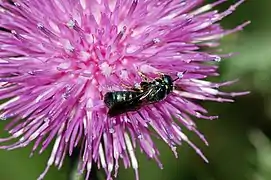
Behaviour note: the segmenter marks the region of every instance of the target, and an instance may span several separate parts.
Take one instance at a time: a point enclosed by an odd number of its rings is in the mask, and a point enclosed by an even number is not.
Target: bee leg
[[[140,91],[140,89],[135,87],[133,87],[123,84],[120,85],[126,89],[126,90],[131,91],[129,90],[136,91]]]
[[[149,82],[149,80],[145,74],[140,71],[138,71],[138,73],[144,81]]]
[[[134,88],[125,84],[122,84],[120,85],[126,89],[131,89]]]
[[[163,77],[164,75],[164,73],[159,72],[155,72],[155,74],[160,75],[158,76]]]

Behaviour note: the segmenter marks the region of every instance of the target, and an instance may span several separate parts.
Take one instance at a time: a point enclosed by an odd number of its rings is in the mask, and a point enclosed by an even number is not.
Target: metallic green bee
[[[174,87],[173,82],[180,78],[180,76],[179,75],[177,79],[173,80],[171,76],[167,75],[161,74],[160,78],[157,78],[152,81],[148,82],[146,77],[144,75],[144,81],[141,82],[139,88],[133,88],[129,91],[119,91],[107,92],[104,97],[104,102],[109,109],[108,114],[111,117],[113,117],[127,112],[140,110],[139,109],[142,107],[146,105],[158,102],[166,98],[168,94],[172,92]]]

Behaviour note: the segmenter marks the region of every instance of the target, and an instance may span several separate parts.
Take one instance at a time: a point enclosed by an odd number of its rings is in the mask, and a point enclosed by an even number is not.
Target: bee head
[[[162,75],[161,79],[163,83],[167,88],[167,94],[169,94],[173,89],[173,82],[174,82],[171,76],[167,75]]]

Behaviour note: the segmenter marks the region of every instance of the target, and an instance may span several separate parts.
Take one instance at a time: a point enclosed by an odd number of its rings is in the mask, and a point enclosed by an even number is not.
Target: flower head
[[[207,119],[213,119],[217,117],[206,115],[207,111],[193,100],[208,100],[222,102],[233,102],[227,96],[243,95],[247,93],[225,93],[218,90],[220,86],[228,85],[233,82],[219,83],[213,83],[205,80],[205,78],[218,75],[216,71],[217,67],[213,62],[219,61],[228,55],[217,55],[201,50],[206,47],[213,48],[219,45],[218,40],[230,33],[241,30],[247,23],[241,25],[231,30],[225,30],[220,26],[219,21],[226,16],[232,13],[243,1],[239,1],[222,13],[211,9],[226,0],[221,0],[202,6],[202,0],[48,0],[44,1],[34,0],[18,0],[14,2],[6,0],[0,0],[0,99],[5,101],[0,107],[0,116],[2,120],[10,119],[6,129],[10,133],[10,137],[1,139],[1,148],[10,150],[26,146],[34,141],[33,151],[43,152],[54,140],[54,146],[45,171],[39,179],[43,178],[51,165],[61,166],[66,155],[72,155],[75,146],[81,148],[81,163],[79,169],[89,174],[93,163],[103,168],[110,179],[114,168],[116,173],[121,159],[125,166],[134,168],[138,180],[138,163],[134,151],[137,145],[148,157],[156,160],[160,167],[163,167],[158,158],[159,153],[153,142],[151,134],[155,132],[164,142],[168,144],[176,155],[176,146],[184,141],[191,145],[201,157],[207,160],[198,148],[189,140],[180,127],[181,125],[194,132],[207,144],[203,136],[197,129],[190,116]],[[147,79],[151,82],[160,77],[161,73],[168,75],[174,79],[174,90],[160,99],[150,104],[150,93],[158,93],[157,89],[144,96],[146,102],[139,105],[135,111],[125,111],[112,117],[108,116],[109,107],[104,102],[105,94],[109,92],[123,91],[136,92],[128,89],[142,88],[140,84]],[[11,139],[18,139],[15,143],[9,144]],[[136,105],[132,103],[125,106],[131,106]],[[157,88],[159,83],[152,86]]]

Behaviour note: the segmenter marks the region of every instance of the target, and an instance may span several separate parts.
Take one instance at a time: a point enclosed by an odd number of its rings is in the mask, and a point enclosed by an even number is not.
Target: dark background
[[[239,82],[230,87],[222,89],[226,91],[252,91],[249,95],[235,98],[237,102],[231,103],[226,103],[204,102],[204,106],[208,108],[211,115],[219,115],[219,119],[212,121],[196,119],[199,130],[204,133],[210,144],[207,148],[194,134],[187,132],[189,136],[202,150],[209,160],[210,164],[206,164],[186,143],[182,146],[178,147],[179,158],[175,159],[169,148],[162,141],[156,141],[161,153],[161,160],[164,165],[164,169],[160,170],[154,161],[148,161],[144,154],[137,152],[140,168],[140,179],[145,180],[149,179],[162,180],[265,180],[271,179],[271,95],[270,89],[271,85],[271,19],[271,1],[267,0],[246,0],[231,16],[226,18],[222,21],[222,25],[226,28],[233,28],[239,24],[248,20],[253,22],[242,31],[226,37],[222,40],[222,46],[223,52],[238,52],[239,54],[229,59],[223,59],[220,64],[220,70],[221,76],[214,81],[232,80],[239,77]],[[0,150],[0,180],[32,180],[36,179],[45,167],[51,151],[51,148],[41,155],[36,154],[30,160],[29,157],[31,146],[17,150],[11,151]],[[69,169],[69,162],[67,159],[64,167],[59,171],[53,166],[44,180],[50,180],[55,179],[62,180],[66,180]],[[121,167],[118,178],[120,180],[134,180],[134,175],[132,169],[125,170]],[[219,6],[219,10],[223,10],[236,1],[229,1]],[[2,130],[5,123],[1,121],[0,127]],[[0,134],[3,138],[6,134],[1,130]]]

